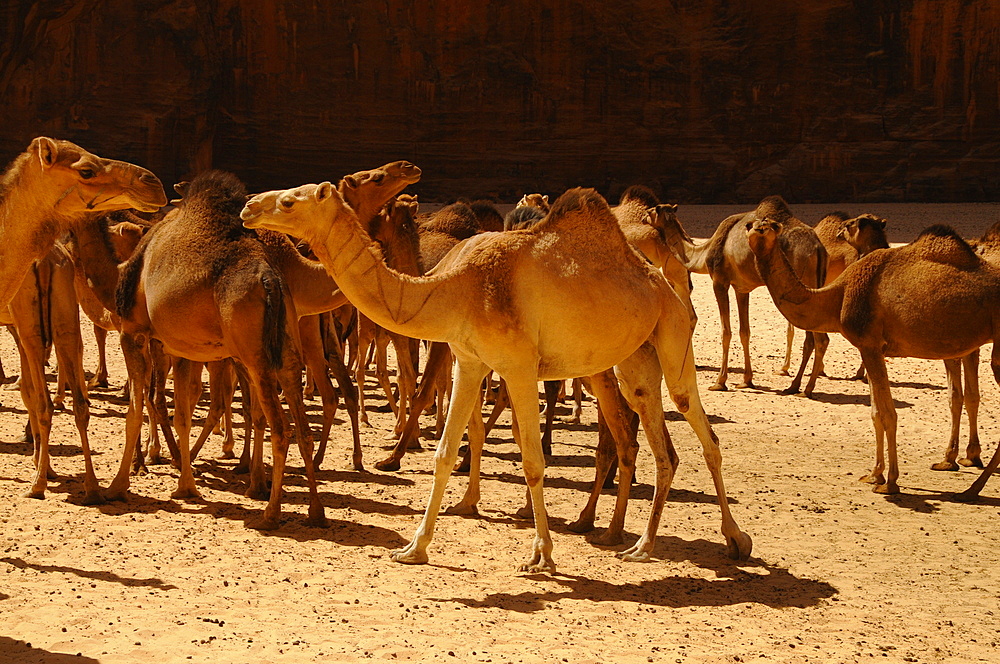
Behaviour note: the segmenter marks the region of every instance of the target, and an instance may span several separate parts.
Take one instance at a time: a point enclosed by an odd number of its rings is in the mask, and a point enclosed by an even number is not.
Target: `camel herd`
[[[481,415],[488,375],[502,380],[497,401],[509,403],[528,490],[525,513],[537,528],[525,572],[555,571],[543,491],[546,445],[538,426],[539,380],[551,404],[564,379],[575,378],[598,399],[599,429],[594,487],[571,531],[592,531],[600,490],[616,461],[619,475],[614,517],[598,542],[620,544],[637,450],[637,420],[654,455],[656,478],[651,514],[641,538],[620,556],[639,561],[650,557],[663,507],[678,461],[664,421],[661,383],[699,439],[716,488],[728,552],[735,559],[747,559],[753,546],[729,510],[722,474],[720,447],[699,398],[691,338],[697,319],[690,297],[690,272],[710,274],[722,322],[722,360],[713,390],[727,390],[730,286],[735,290],[744,360],[743,387],[754,385],[749,350],[748,294],[764,285],[790,326],[784,371],[788,373],[794,326],[807,331],[802,362],[787,392],[799,392],[810,355],[815,359],[803,393],[812,394],[831,332],[840,333],[858,348],[870,386],[877,455],[869,480],[880,493],[897,493],[896,414],[884,363],[891,355],[945,360],[951,391],[952,431],[942,470],[982,464],[976,428],[978,349],[996,338],[1000,322],[989,306],[1000,294],[1000,229],[971,244],[943,225],[929,228],[912,244],[889,249],[882,218],[832,213],[813,228],[795,218],[781,197],[769,197],[751,211],[724,219],[709,241],[692,241],[676,217],[677,206],[662,204],[644,187],[632,187],[613,208],[593,189],[570,189],[550,204],[548,197],[529,193],[506,219],[489,203],[457,204],[420,216],[416,197],[401,192],[421,178],[421,169],[403,160],[327,182],[250,195],[236,175],[211,170],[175,187],[180,197],[169,204],[157,176],[137,166],[96,156],[70,142],[38,137],[0,178],[0,296],[22,360],[20,384],[35,450],[31,497],[42,498],[51,472],[48,451],[53,405],[43,368],[50,348],[57,354],[59,390],[69,386],[85,460],[84,503],[126,499],[132,475],[145,461],[159,458],[161,433],[179,473],[174,499],[199,498],[191,463],[216,421],[226,421],[223,455],[235,457],[230,405],[237,385],[242,389],[246,438],[238,468],[249,473],[248,496],[269,501],[252,528],[278,528],[287,451],[294,439],[304,462],[309,491],[308,524],[326,524],[315,478],[341,397],[351,418],[355,469],[364,470],[358,430],[365,412],[349,366],[362,384],[370,347],[380,376],[386,376],[387,345],[396,349],[398,400],[385,377],[383,383],[396,416],[397,446],[378,469],[397,470],[417,430],[417,418],[436,398],[440,422],[433,483],[426,510],[410,544],[391,555],[398,562],[423,564],[463,435],[468,431],[469,488],[452,512],[475,513],[479,499],[479,463],[488,427]],[[100,347],[107,330],[118,330],[128,372],[129,402],[120,468],[103,491],[94,472],[87,435],[89,408],[82,364],[80,309],[94,322]],[[305,412],[302,375],[323,401],[323,425],[317,447]],[[212,403],[202,435],[191,445],[193,410],[207,369]],[[965,458],[958,460],[958,419],[964,404],[974,429]],[[998,451],[960,499],[975,499],[1000,460]],[[163,385],[173,372],[173,429],[169,425]],[[262,440],[270,432],[272,468],[269,488]],[[422,377],[417,359],[421,340],[429,344]],[[145,451],[140,440],[144,414],[150,422]],[[994,345],[992,367],[1000,381],[1000,353]],[[107,381],[100,368],[92,382]]]

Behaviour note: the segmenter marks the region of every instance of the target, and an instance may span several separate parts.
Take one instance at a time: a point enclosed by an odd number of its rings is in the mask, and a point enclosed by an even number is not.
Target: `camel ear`
[[[349,188],[353,189],[358,187],[359,183],[357,178],[353,175],[348,175],[343,177],[342,182],[344,184]]]
[[[745,223],[745,227],[747,231],[749,231],[753,229],[753,225],[754,225],[752,221],[750,221]]]
[[[33,142],[40,162],[43,169],[50,168],[56,162],[58,154],[58,147],[54,140],[46,137],[38,137]]]
[[[547,204],[549,203],[549,196],[546,194],[542,196],[543,201]]]
[[[667,208],[669,212],[673,213],[677,213],[676,212],[678,208],[678,204],[667,204]]]
[[[175,192],[183,197],[186,193],[187,189],[190,184],[190,181],[182,181],[173,185]]]
[[[885,219],[880,219],[879,221],[882,229],[885,230],[887,224],[887,220]]]
[[[314,197],[317,202],[321,202],[329,198],[332,194],[332,184],[327,181],[318,185],[314,193]]]

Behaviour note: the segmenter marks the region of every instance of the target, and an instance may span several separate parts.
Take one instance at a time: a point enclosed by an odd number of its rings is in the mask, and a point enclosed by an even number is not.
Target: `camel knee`
[[[690,410],[690,401],[689,397],[686,393],[680,394],[675,394],[671,393],[671,398],[675,406],[679,413],[684,414]]]

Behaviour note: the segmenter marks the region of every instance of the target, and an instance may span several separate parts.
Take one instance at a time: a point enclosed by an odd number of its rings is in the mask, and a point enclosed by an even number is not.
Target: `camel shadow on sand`
[[[534,613],[563,600],[583,600],[597,602],[632,602],[654,613],[657,606],[667,608],[729,606],[745,603],[758,603],[774,608],[808,608],[837,595],[838,590],[828,582],[797,577],[786,569],[768,564],[756,559],[739,564],[727,559],[724,544],[701,539],[690,541],[668,536],[659,536],[652,562],[682,563],[687,562],[716,573],[714,579],[678,575],[632,583],[615,583],[574,574],[532,575],[526,577],[536,581],[548,581],[561,587],[552,590],[489,594],[483,599],[456,597],[436,597],[433,601],[452,602],[475,608],[491,607],[522,613]],[[641,564],[622,562],[622,565]]]
[[[0,653],[2,653],[3,661],[10,662],[31,662],[39,664],[100,664],[98,659],[76,654],[52,652],[37,648],[28,643],[0,635]]]

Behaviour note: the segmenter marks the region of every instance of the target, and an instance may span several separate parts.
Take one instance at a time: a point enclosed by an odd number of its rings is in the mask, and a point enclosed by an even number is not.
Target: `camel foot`
[[[366,472],[365,468],[362,462],[358,461],[354,462],[353,463],[353,469],[358,472]],[[318,468],[318,464],[316,467]]]
[[[752,551],[752,538],[744,532],[740,531],[737,536],[732,538],[727,537],[727,553],[728,557],[734,560],[748,560]]]
[[[715,383],[708,388],[709,391],[728,391],[728,388],[725,383]]]
[[[406,447],[407,451],[417,451],[425,449],[418,438],[415,438],[409,442]]]
[[[234,459],[237,457],[232,450],[224,450],[220,455],[215,458],[219,460],[225,460]]]
[[[123,488],[109,487],[103,494],[105,501],[111,502],[112,501],[121,501],[123,502],[127,500],[127,488]]]
[[[305,522],[307,526],[320,528],[324,528],[328,527],[329,523],[325,516],[324,509],[321,505],[317,509],[309,508],[309,514]]]
[[[872,492],[885,495],[895,495],[900,493],[898,486],[895,482],[887,482],[887,483],[875,485]]]
[[[533,519],[533,511],[530,505],[526,505],[515,512],[515,517],[520,519],[527,520]]]
[[[202,498],[197,488],[193,487],[179,487],[171,493],[171,499],[180,500],[201,500]]]
[[[954,494],[951,498],[955,501],[965,503],[973,503],[978,501],[979,497],[979,492],[971,492],[970,489],[962,492]]]
[[[862,483],[881,485],[885,483],[884,476],[880,473],[876,475],[871,473],[867,475],[862,477],[858,481]]]
[[[788,370],[786,369],[780,369],[774,371],[774,375],[779,376],[789,376],[790,374]]]
[[[952,461],[944,461],[932,464],[931,469],[937,471],[955,471],[959,469],[959,465]]]
[[[532,574],[545,573],[554,574],[556,570],[554,562],[550,557],[543,557],[540,553],[536,553],[524,564],[518,567],[518,571]]]
[[[590,543],[601,546],[616,546],[623,543],[623,539],[621,530],[617,530],[613,531],[609,528],[602,533],[589,539]]]
[[[737,384],[736,387],[738,389],[751,389],[756,388],[755,384],[751,381],[744,381]]]
[[[404,548],[391,551],[389,555],[391,560],[399,563],[408,564],[426,564],[429,559],[426,551],[419,549],[414,542]]]
[[[94,378],[90,380],[87,384],[88,390],[101,389],[109,389],[109,384],[107,378],[101,379]]]
[[[471,468],[471,460],[467,457],[462,459],[457,463],[453,469],[453,473],[469,473]]]
[[[31,489],[23,494],[23,497],[41,500],[45,498],[45,489],[39,490],[35,489]]]
[[[974,467],[979,469],[983,469],[984,465],[982,461],[978,456],[974,458],[963,458],[958,460],[958,464],[964,467]]]
[[[248,519],[245,524],[248,528],[257,530],[268,531],[276,530],[280,525],[280,519],[276,516],[272,517],[265,514],[259,517]]]
[[[793,385],[779,392],[783,395],[797,395],[800,393],[799,386]]]
[[[250,467],[249,463],[244,463],[240,462],[234,469],[234,474],[248,474],[250,471]]]
[[[401,467],[400,460],[390,457],[376,463],[375,466],[377,470],[388,472],[399,471]]]
[[[369,421],[366,419],[359,419],[359,426],[361,426],[365,428],[373,428]]]
[[[476,504],[466,504],[460,502],[444,510],[446,514],[462,516],[479,516],[478,508]]]
[[[589,519],[581,518],[567,525],[567,529],[571,532],[580,534],[593,531],[595,527],[593,518]]]
[[[251,484],[244,494],[245,497],[257,500],[268,500],[270,496],[270,490],[267,485],[267,482],[259,485]]]
[[[88,506],[104,504],[106,500],[99,489],[87,490],[81,502],[82,505]]]
[[[652,559],[650,553],[647,551],[637,543],[636,545],[616,554],[616,557],[627,562],[650,562]]]

